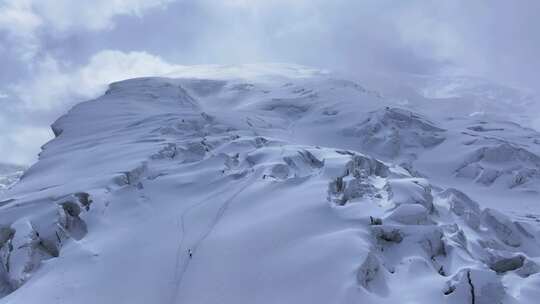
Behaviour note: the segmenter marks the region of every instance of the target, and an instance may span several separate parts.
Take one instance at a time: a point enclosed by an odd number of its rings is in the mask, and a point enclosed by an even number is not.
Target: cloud
[[[46,128],[27,125],[14,125],[12,122],[8,127],[0,114],[0,123],[3,127],[3,134],[0,140],[1,162],[24,165],[31,163],[36,159],[40,146],[50,139],[52,136],[52,132]]]
[[[173,0],[117,0],[113,1],[109,0],[79,1],[65,0],[40,0],[34,2],[34,9],[55,31],[71,31],[79,29],[96,30],[100,30],[110,28],[114,26],[113,17],[120,15],[129,15],[142,16],[145,10],[158,7],[163,7]]]
[[[158,57],[144,52],[130,52],[126,53],[113,50],[104,50],[92,56],[86,65],[76,68],[64,65],[52,57],[48,57],[39,63],[33,78],[12,86],[11,93],[19,98],[29,110],[35,111],[52,110],[82,100],[92,98],[103,92],[108,84],[115,81],[136,77],[162,75],[168,73],[174,69],[173,65],[167,63]]]
[[[162,50],[157,50],[158,54],[169,53],[171,49],[175,50],[170,57],[175,61],[195,63],[235,63],[265,61],[292,62],[326,68],[346,70],[355,73],[368,70],[375,71],[402,71],[426,73],[436,71],[449,63],[449,58],[435,55],[417,43],[417,47],[410,47],[411,41],[422,41],[422,37],[416,36],[413,31],[407,35],[402,34],[401,24],[397,18],[404,5],[388,0],[367,0],[349,1],[345,0],[249,1],[242,0],[230,1],[201,0],[174,3],[161,16],[150,16],[145,22],[146,29],[136,29],[149,32],[159,30],[166,37],[172,37],[176,39],[162,39],[160,43]],[[164,28],[151,25],[159,24],[158,19],[171,20],[172,24]],[[182,16],[177,24],[173,17],[178,15]],[[130,42],[131,47],[136,43],[138,47],[144,42]],[[436,49],[443,50],[444,45]]]
[[[42,24],[42,19],[31,10],[31,0],[25,0],[16,1],[12,0],[7,0],[7,1],[0,3],[0,33],[4,36],[2,40],[9,42],[13,45],[13,50],[18,53],[20,58],[23,60],[30,60],[35,54],[39,47],[39,41],[35,34],[37,30]]]
[[[488,78],[497,81],[540,89],[540,83],[536,75],[540,65],[537,55],[540,48],[540,19],[534,15],[540,10],[540,2],[535,0],[509,1],[502,0],[484,1],[457,0],[451,1],[412,0],[408,1],[374,0],[305,0],[287,1],[283,0],[261,1],[236,0],[232,1],[198,0],[171,4],[169,12],[160,16],[168,20],[185,9],[200,20],[188,19],[176,28],[196,28],[192,32],[186,31],[189,36],[179,36],[175,46],[181,54],[178,59],[199,62],[209,61],[220,63],[245,60],[254,61],[288,61],[337,69],[347,70],[352,73],[384,71],[390,73],[439,73],[451,71]],[[166,46],[172,41],[160,41]],[[181,43],[185,39],[191,43]]]
[[[19,60],[27,61],[38,55],[42,49],[42,35],[46,34],[56,36],[66,35],[71,32],[84,31],[94,31],[110,29],[114,27],[114,17],[123,15],[142,16],[145,11],[152,8],[163,7],[173,0],[117,0],[113,1],[107,0],[82,1],[62,0],[1,0],[0,5],[0,32],[2,40],[11,44],[10,51],[18,55]]]
[[[142,52],[123,52],[100,50],[91,57],[83,64],[74,64],[71,54],[59,54],[52,51],[49,44],[53,40],[61,41],[68,37],[84,33],[109,31],[114,29],[117,16],[133,16],[141,19],[149,9],[165,7],[172,0],[107,0],[85,1],[57,0],[0,0],[0,64],[3,70],[0,76],[0,124],[3,134],[0,138],[0,156],[2,161],[21,163],[27,163],[35,160],[40,146],[53,136],[47,127],[55,118],[76,102],[95,97],[101,93],[109,82],[138,76],[157,74],[168,70],[169,65],[158,57]]]

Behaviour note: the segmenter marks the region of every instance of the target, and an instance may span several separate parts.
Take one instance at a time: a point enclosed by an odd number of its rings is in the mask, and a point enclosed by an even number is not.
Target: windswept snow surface
[[[341,79],[329,73],[292,65],[245,65],[183,68],[169,78],[142,78],[113,83],[103,97],[77,105],[52,125],[56,138],[44,146],[40,158],[1,199],[0,214],[0,303],[400,303],[536,303],[540,294],[539,190],[540,172],[540,134],[501,117],[458,115],[462,109],[451,111],[454,100],[409,100],[406,106],[351,81]]]

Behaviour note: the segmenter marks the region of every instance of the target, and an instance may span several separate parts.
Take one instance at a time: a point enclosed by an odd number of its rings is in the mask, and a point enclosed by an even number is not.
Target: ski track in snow
[[[184,243],[186,231],[185,226],[185,219],[186,215],[195,208],[207,203],[207,199],[192,205],[183,212],[180,217],[180,227],[181,237],[177,251],[177,255],[175,277],[175,286],[173,292],[173,299],[170,304],[177,303],[178,294],[184,275],[192,258],[190,258],[186,249],[191,249],[194,255],[200,245],[211,233],[224,215],[228,208],[235,198],[241,194],[244,190],[250,186],[252,181],[257,178],[258,174],[256,172],[252,172],[252,174],[240,189],[236,191],[226,200],[220,205],[215,217],[204,233],[192,246],[184,247]],[[182,262],[180,266],[180,259]]]

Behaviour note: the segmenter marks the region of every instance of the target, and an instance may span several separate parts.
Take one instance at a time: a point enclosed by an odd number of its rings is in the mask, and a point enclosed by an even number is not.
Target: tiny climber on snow
[[[192,258],[193,253],[191,249],[188,249],[188,252],[189,258]]]

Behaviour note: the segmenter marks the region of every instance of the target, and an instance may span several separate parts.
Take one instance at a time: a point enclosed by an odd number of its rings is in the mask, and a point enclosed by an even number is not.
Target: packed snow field
[[[540,292],[540,134],[525,124],[528,118],[501,117],[496,103],[491,109],[485,98],[477,97],[481,106],[456,93],[456,87],[437,89],[441,81],[404,102],[323,71],[288,65],[250,65],[240,66],[184,68],[168,78],[142,78],[113,83],[102,97],[77,105],[52,125],[56,138],[44,146],[39,161],[23,173],[22,179],[0,196],[0,303],[409,303],[537,303]],[[468,86],[466,93],[478,93]]]

